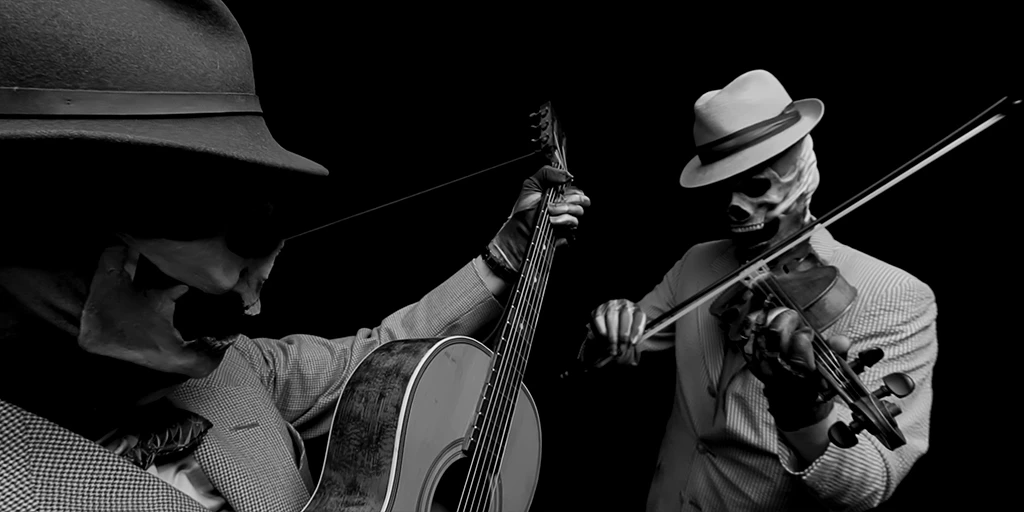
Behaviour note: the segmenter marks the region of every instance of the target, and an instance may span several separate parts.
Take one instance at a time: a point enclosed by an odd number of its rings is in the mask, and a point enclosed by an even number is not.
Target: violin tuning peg
[[[902,410],[897,404],[886,401],[882,401],[889,414],[894,417],[900,415],[902,412]]]
[[[872,366],[881,360],[884,356],[884,351],[880,348],[875,347],[864,351],[858,354],[857,359],[850,364],[851,371],[852,369],[855,374],[861,374],[867,368]]]
[[[883,386],[879,387],[874,393],[875,397],[880,399],[892,395],[901,398],[905,397],[912,393],[915,387],[915,383],[911,377],[903,373],[893,373],[883,377]]]
[[[828,436],[831,442],[840,448],[847,449],[854,447],[858,444],[857,434],[864,429],[863,425],[859,422],[855,420],[849,426],[839,420],[831,426],[828,432]]]

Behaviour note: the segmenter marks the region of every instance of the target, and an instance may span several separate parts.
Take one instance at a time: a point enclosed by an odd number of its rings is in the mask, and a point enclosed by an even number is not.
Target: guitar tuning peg
[[[850,368],[854,371],[854,373],[859,375],[867,368],[872,366],[878,362],[884,357],[883,349],[875,347],[864,351],[858,354],[857,359],[850,364]]]
[[[873,393],[875,397],[880,399],[892,395],[901,398],[905,397],[912,393],[915,388],[915,383],[913,379],[904,373],[892,373],[883,378],[883,386],[880,387]]]

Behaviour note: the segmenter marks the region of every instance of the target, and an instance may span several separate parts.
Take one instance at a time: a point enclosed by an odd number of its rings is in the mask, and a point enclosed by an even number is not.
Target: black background
[[[556,380],[577,349],[588,312],[604,300],[622,297],[638,300],[692,244],[720,237],[715,220],[725,209],[678,185],[679,173],[692,156],[692,104],[704,92],[722,87],[743,72],[762,67],[777,75],[793,98],[818,97],[827,107],[813,135],[822,179],[811,208],[819,216],[934,144],[1007,94],[1015,57],[998,30],[958,21],[925,33],[913,25],[843,27],[842,15],[746,29],[715,18],[684,21],[678,14],[635,9],[557,23],[539,13],[518,18],[506,11],[415,11],[388,5],[376,11],[331,3],[290,7],[230,2],[253,50],[257,87],[271,129],[282,146],[324,164],[332,173],[309,201],[323,221],[345,217],[534,151],[530,114],[550,100],[568,135],[568,166],[592,201],[576,244],[559,252],[526,379],[542,415],[544,460],[533,511],[641,510],[672,393],[672,357],[651,357],[638,369],[612,370],[571,384]],[[1020,120],[1010,118],[974,138],[829,228],[837,239],[911,272],[934,288],[938,300],[940,353],[935,375],[931,446],[883,510],[1004,500],[992,480],[1007,460],[1013,429],[1005,388],[996,379],[1013,360],[1018,329],[1006,330],[1013,278],[1000,277],[1002,265],[1016,265],[1019,153]],[[416,300],[475,256],[505,220],[522,183],[543,161],[529,159],[290,241],[265,289],[258,336],[309,333],[338,338],[375,325],[389,313]]]

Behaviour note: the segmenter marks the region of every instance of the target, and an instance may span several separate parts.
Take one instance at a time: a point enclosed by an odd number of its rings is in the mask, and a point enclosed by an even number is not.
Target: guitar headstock
[[[532,141],[538,142],[553,166],[563,169],[567,169],[565,154],[565,136],[554,112],[551,102],[546,102],[538,111],[530,115],[531,118],[538,118],[537,124],[532,127],[539,130],[539,136]]]

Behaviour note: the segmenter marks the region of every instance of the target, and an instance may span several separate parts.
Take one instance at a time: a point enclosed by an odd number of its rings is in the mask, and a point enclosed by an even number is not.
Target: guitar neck
[[[524,377],[553,261],[555,239],[546,205],[561,194],[564,185],[545,191],[538,209],[534,231],[529,248],[521,266],[520,275],[501,320],[500,334],[494,344],[494,353],[487,385],[483,391],[477,416],[467,448],[475,453],[479,447],[483,452],[474,454],[487,458],[500,457],[506,440],[508,420],[514,411],[520,387]]]

